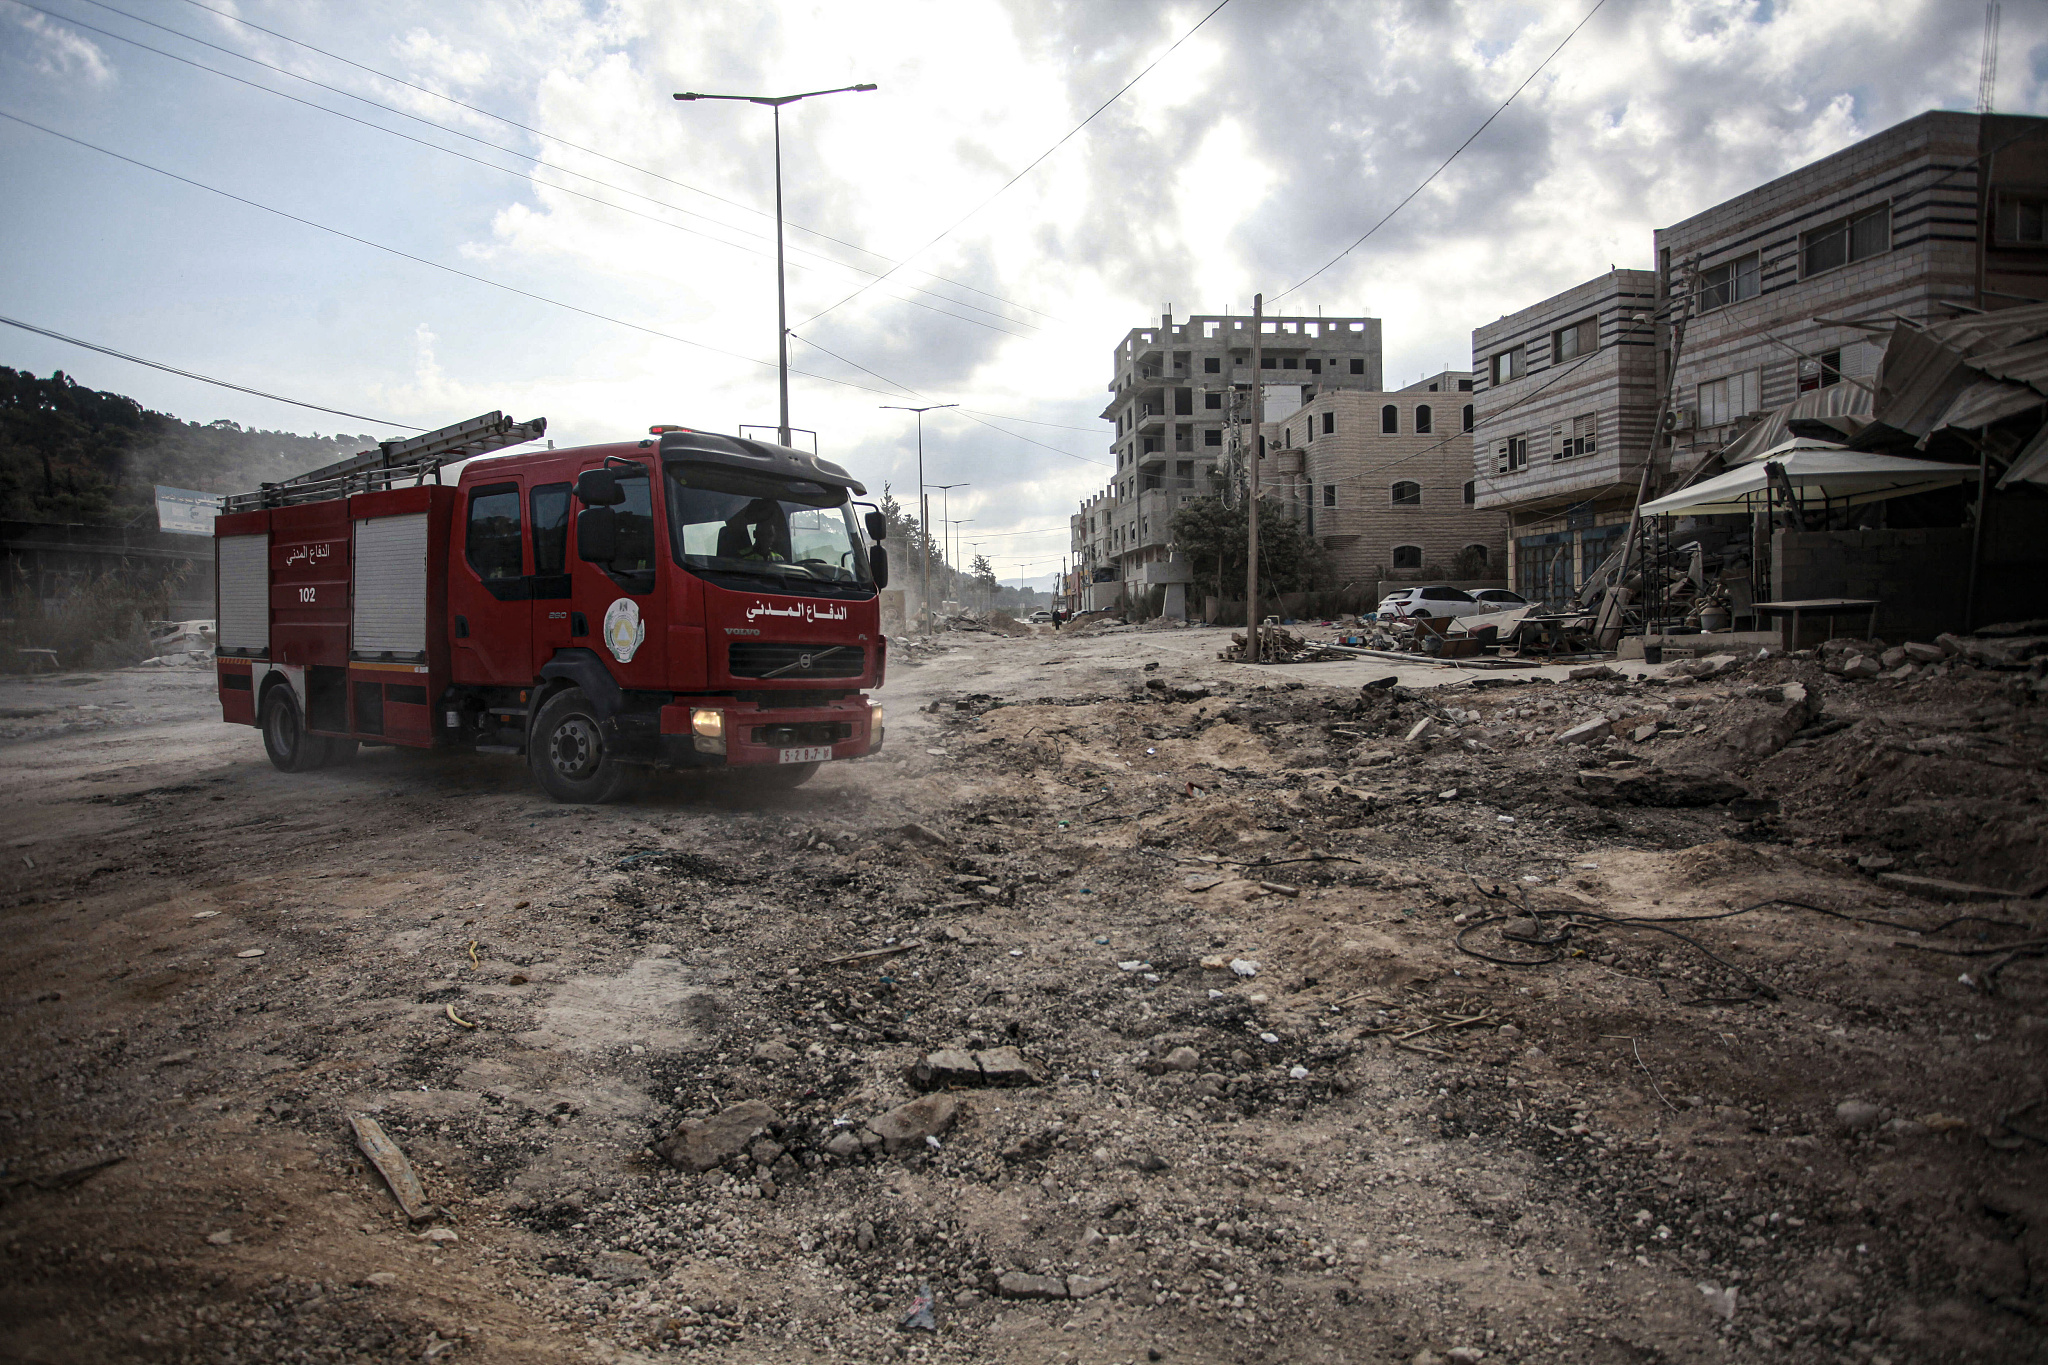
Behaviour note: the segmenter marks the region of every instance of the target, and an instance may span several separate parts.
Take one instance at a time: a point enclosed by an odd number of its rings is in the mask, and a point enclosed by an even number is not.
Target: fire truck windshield
[[[776,585],[771,591],[833,596],[867,596],[874,588],[846,490],[814,483],[773,478],[718,466],[675,462],[667,465],[666,481],[673,554],[679,566],[715,581],[728,577],[748,580],[741,586],[759,590],[764,579]]]

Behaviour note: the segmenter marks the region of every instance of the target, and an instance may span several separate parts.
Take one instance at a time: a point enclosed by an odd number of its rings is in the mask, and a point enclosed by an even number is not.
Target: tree
[[[1229,599],[1245,590],[1249,533],[1247,505],[1230,506],[1214,496],[1187,503],[1175,515],[1169,528],[1179,551],[1191,564],[1198,583],[1210,583],[1218,597]],[[1262,498],[1260,522],[1260,593],[1304,591],[1316,587],[1328,572],[1328,555],[1295,520],[1284,515],[1273,501]]]

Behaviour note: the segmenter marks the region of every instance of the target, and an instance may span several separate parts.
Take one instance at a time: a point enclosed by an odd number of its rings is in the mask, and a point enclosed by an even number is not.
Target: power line
[[[882,273],[878,278],[799,324],[806,325],[835,310],[885,280],[897,270],[951,234],[1028,174],[1086,127],[1190,38],[1217,13],[1228,4],[1230,0],[1220,0],[1207,14],[1163,52],[1073,128],[990,195],[940,233]]]
[[[1100,435],[1099,428],[1079,428],[1068,425],[985,412],[979,414],[1001,420],[1049,427],[1060,430],[1072,431],[1092,435]],[[962,411],[980,411],[962,408]]]
[[[0,316],[0,323],[125,361],[186,378],[289,405],[384,426],[424,432],[422,427],[319,405],[224,380],[138,356],[10,317]]]
[[[498,122],[583,153],[703,196],[712,200],[760,217],[770,216],[767,211],[678,180],[661,173],[620,159],[571,141],[558,135],[535,128],[489,110],[390,74],[253,22],[226,10],[217,9],[198,0],[184,0],[196,8],[303,49],[325,57],[371,75]],[[1037,314],[1042,317],[1053,318],[1051,314],[960,281],[920,269],[918,273],[932,279],[941,281],[1025,311]],[[790,222],[787,226],[813,236],[886,261],[891,261],[887,255],[795,222]],[[902,262],[893,262],[890,268],[892,272]],[[89,3],[100,4],[102,0],[88,0]],[[191,38],[195,42],[202,42],[206,40]],[[351,94],[350,98],[363,98]],[[240,57],[244,54],[229,53]],[[244,58],[253,62],[258,59]],[[406,117],[417,117],[407,113]],[[434,124],[438,128],[444,125]],[[349,92],[336,91],[345,94]],[[221,48],[225,52],[230,50]]]
[[[766,241],[765,237],[711,217],[535,156],[367,99],[353,93],[174,30],[96,0],[85,2],[327,91],[543,167],[723,228]],[[524,181],[530,175],[276,89],[48,9],[27,0],[11,0],[15,4],[84,30],[217,76],[250,88]],[[770,253],[570,188],[531,177],[534,184],[746,253],[769,259]],[[908,284],[915,292],[1016,325],[1036,329],[1036,325]],[[1021,334],[912,299],[890,295],[898,301],[1022,339]],[[853,273],[875,277],[878,272],[798,248],[804,255]]]
[[[1296,284],[1274,296],[1276,302],[1297,291],[1331,268],[1372,236],[1441,174],[1463,151],[1467,149],[1561,51],[1605,4],[1607,0],[1597,0],[1592,8],[1552,51],[1524,79],[1475,131],[1412,191],[1391,209],[1363,235],[1314,272]]]
[[[341,238],[450,274],[551,306],[684,345],[770,369],[777,368],[776,362],[763,360],[602,313],[469,272],[341,230],[179,174],[55,130],[0,109],[0,117],[178,182]],[[853,382],[798,370],[790,373],[832,384],[890,396],[898,395]]]

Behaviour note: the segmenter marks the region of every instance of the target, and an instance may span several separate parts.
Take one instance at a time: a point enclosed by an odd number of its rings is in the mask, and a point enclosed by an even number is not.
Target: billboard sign
[[[218,495],[158,485],[155,491],[159,530],[172,533],[211,536],[214,532],[214,519],[220,513],[223,499]]]

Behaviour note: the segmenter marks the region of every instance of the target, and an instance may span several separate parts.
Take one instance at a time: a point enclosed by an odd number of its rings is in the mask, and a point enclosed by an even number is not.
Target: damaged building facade
[[[1133,595],[1157,590],[1168,615],[1183,615],[1191,569],[1172,554],[1170,524],[1178,508],[1211,492],[1213,478],[1229,458],[1233,429],[1248,425],[1254,323],[1245,316],[1195,315],[1176,322],[1168,312],[1156,327],[1135,328],[1114,348],[1109,402],[1100,416],[1113,424],[1114,481],[1090,499],[1070,518],[1070,544],[1077,584],[1066,605],[1078,611],[1114,609]],[[1381,325],[1376,317],[1300,317],[1264,318],[1262,367],[1258,371],[1269,416],[1291,411],[1310,398],[1335,391],[1379,391],[1382,382]]]
[[[1471,374],[1446,371],[1394,392],[1331,391],[1317,394],[1293,412],[1266,424],[1267,454],[1261,489],[1330,553],[1337,582],[1370,589],[1377,580],[1429,571],[1450,579],[1493,577],[1504,560],[1506,522],[1501,512],[1476,508],[1468,445],[1475,418]]]
[[[1651,495],[1760,455],[1796,435],[1846,442],[1870,424],[1887,342],[1898,327],[1922,328],[2047,297],[2048,119],[1928,112],[1654,233],[1655,271],[1616,270],[1474,332],[1477,503],[1509,516],[1511,581],[1524,595],[1556,602],[1582,590],[1620,539],[1633,508],[1645,458],[1652,458]],[[1776,593],[1769,547],[1754,544],[1751,520],[1724,518],[1680,531],[1700,533],[1729,575],[1750,580],[1745,597]],[[1649,430],[1669,385],[1662,431]]]

